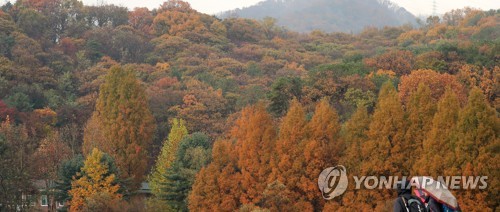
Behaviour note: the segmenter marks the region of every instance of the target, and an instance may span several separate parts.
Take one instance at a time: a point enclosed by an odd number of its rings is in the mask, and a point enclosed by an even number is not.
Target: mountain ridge
[[[276,19],[278,24],[286,27],[292,30],[302,32],[309,32],[315,30],[321,30],[327,32],[360,32],[366,27],[399,26],[405,24],[415,24],[416,17],[404,8],[389,0],[266,0],[249,7],[222,12],[218,16],[222,18],[238,17],[256,19],[262,19],[266,17],[271,17]]]

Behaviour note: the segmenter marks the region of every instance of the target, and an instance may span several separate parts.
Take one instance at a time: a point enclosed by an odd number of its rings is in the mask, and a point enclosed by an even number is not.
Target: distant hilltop
[[[279,24],[295,31],[304,32],[309,32],[315,30],[321,30],[327,32],[359,32],[366,27],[400,26],[408,23],[412,24],[416,23],[416,17],[405,9],[388,0],[267,0],[250,7],[228,11],[219,14],[220,18],[240,17],[244,18],[261,19],[268,17],[276,18]]]

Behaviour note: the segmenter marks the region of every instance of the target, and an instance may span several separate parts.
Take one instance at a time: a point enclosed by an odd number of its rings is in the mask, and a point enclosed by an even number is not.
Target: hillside
[[[375,27],[392,26],[398,26],[409,23],[414,24],[416,19],[412,14],[388,0],[267,0],[250,7],[224,12],[219,15],[224,18],[231,17],[237,17],[259,19],[266,17],[271,17],[277,19],[279,25],[285,26],[292,30],[302,32],[308,32],[318,29],[327,32],[360,32],[363,28],[371,26]]]
[[[169,0],[156,9],[138,8],[132,10],[114,5],[88,6],[77,0],[20,0],[12,4],[7,3],[0,8],[0,211],[54,211],[60,202],[70,211],[247,211],[259,210],[280,211],[390,211],[397,194],[391,189],[351,190],[333,200],[324,200],[318,186],[318,176],[325,168],[344,164],[350,176],[420,175],[425,176],[488,176],[488,188],[481,190],[452,190],[464,211],[494,211],[498,206],[499,165],[500,127],[500,101],[499,30],[500,10],[483,11],[468,8],[447,13],[440,19],[432,16],[418,28],[407,25],[393,27],[367,28],[357,34],[320,32],[300,33],[282,28],[272,21],[240,18],[222,19],[193,10],[188,3],[178,0]],[[147,181],[152,195],[142,195],[148,191]]]

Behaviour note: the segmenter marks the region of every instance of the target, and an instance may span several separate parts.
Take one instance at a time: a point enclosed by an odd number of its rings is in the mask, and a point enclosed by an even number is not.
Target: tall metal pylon
[[[435,16],[437,15],[437,5],[436,0],[433,0],[432,9],[432,15]]]

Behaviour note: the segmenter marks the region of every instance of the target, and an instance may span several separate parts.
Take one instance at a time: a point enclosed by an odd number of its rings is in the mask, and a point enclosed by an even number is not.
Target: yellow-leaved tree
[[[113,171],[114,165],[112,159],[104,153],[95,148],[94,147],[91,154],[89,154],[84,163],[81,173],[77,174],[72,183],[72,189],[68,192],[72,197],[70,204],[70,211],[91,211],[96,210],[105,211],[109,211],[112,206],[120,201],[122,197],[122,195],[118,193],[120,187],[116,182],[116,177]],[[77,180],[76,177],[80,177]]]

